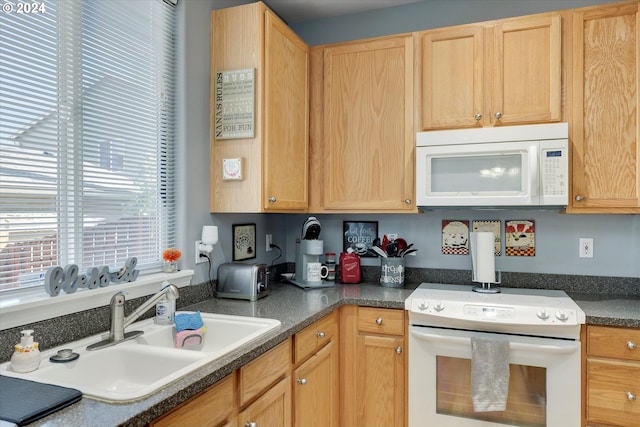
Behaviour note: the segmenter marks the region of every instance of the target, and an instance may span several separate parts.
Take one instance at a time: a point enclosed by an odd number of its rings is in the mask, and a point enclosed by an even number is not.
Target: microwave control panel
[[[567,188],[567,172],[566,168],[567,164],[565,156],[568,155],[562,150],[543,150],[542,154],[542,158],[543,194],[546,195],[565,195]]]
[[[569,179],[568,170],[568,140],[556,140],[554,141],[541,141],[539,154],[540,158],[541,192],[541,204],[552,205],[550,204],[565,205],[568,203],[568,183]]]

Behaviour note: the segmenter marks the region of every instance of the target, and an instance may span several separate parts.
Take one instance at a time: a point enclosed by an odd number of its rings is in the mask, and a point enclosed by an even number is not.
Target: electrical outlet
[[[272,250],[271,246],[272,242],[272,234],[266,234],[266,252],[268,252]]]
[[[207,258],[203,257],[200,257],[200,253],[199,246],[202,242],[203,241],[195,241],[195,264],[197,264],[202,263],[207,261]]]
[[[593,258],[594,254],[594,238],[579,238],[579,258]]]

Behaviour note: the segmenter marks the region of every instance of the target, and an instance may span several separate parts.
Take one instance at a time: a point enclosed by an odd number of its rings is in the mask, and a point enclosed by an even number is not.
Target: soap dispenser
[[[20,343],[15,345],[15,350],[11,358],[11,367],[13,371],[20,373],[25,373],[37,370],[40,363],[40,358],[39,344],[33,341],[33,330],[22,330]]]

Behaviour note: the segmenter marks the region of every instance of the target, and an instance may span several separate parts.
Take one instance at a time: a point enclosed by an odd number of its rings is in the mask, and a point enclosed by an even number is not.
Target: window
[[[0,291],[40,285],[48,268],[57,265],[77,264],[81,271],[104,265],[114,268],[122,266],[128,257],[137,256],[137,269],[151,271],[161,266],[161,250],[175,243],[174,97],[175,31],[176,22],[174,6],[161,0],[44,0],[27,9],[23,1],[5,0],[0,17]]]

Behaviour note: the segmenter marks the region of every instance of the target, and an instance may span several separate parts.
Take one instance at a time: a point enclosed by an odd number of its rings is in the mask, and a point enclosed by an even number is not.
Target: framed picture
[[[237,261],[256,258],[256,224],[233,224],[233,261]]]
[[[378,221],[363,221],[359,222],[343,221],[343,250],[346,252],[348,248],[352,248],[360,257],[375,257],[376,255],[371,250],[374,241],[378,236]]]

